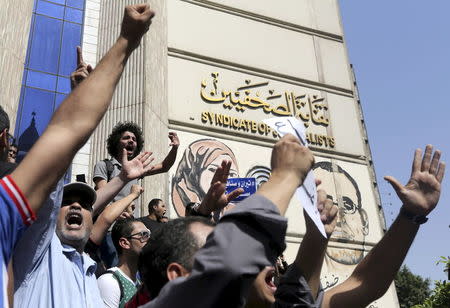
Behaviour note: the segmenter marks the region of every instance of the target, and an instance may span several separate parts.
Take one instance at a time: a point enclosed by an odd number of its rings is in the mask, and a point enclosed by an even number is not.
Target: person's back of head
[[[167,269],[171,263],[176,263],[182,266],[187,273],[192,271],[194,255],[204,244],[204,240],[201,235],[192,230],[193,225],[199,224],[213,228],[214,223],[207,219],[202,217],[195,217],[190,217],[174,219],[165,224],[161,229],[151,235],[150,239],[147,244],[143,249],[139,259],[139,269],[144,283],[153,298],[157,296],[162,288],[169,280],[167,273]]]

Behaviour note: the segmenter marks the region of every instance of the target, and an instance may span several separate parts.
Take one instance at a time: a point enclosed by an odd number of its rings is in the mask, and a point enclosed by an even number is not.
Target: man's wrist
[[[420,225],[425,223],[429,220],[428,219],[425,215],[416,214],[409,210],[403,205],[400,210],[400,211],[399,215],[404,218],[410,221],[416,225]]]

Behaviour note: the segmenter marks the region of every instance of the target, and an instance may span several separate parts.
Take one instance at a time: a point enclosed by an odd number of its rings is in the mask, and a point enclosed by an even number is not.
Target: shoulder
[[[119,281],[114,277],[113,273],[118,269],[110,268],[112,269],[109,269],[97,279],[97,282],[100,289],[108,290],[108,288],[112,288],[113,289],[117,288],[120,292]]]

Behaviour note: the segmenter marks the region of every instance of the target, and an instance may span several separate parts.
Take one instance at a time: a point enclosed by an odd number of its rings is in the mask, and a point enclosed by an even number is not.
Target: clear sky
[[[441,255],[450,256],[450,195],[449,191],[450,175],[450,40],[450,1],[446,0],[421,1],[415,0],[384,0],[372,1],[350,0],[339,0],[345,35],[350,61],[354,66],[382,200],[387,222],[389,226],[397,214],[401,205],[390,185],[382,179],[384,175],[392,175],[405,184],[409,177],[413,152],[416,147],[424,147],[428,142],[443,151],[443,158],[448,164],[442,187],[441,200],[437,207],[429,216],[429,221],[420,228],[419,233],[405,260],[406,265],[416,274],[436,280],[446,278],[442,265],[436,267],[435,262]]]

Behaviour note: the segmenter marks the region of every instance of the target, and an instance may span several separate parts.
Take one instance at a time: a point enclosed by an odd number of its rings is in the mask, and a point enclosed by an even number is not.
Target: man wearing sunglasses
[[[99,277],[98,282],[100,293],[106,307],[124,307],[125,303],[129,301],[137,291],[138,282],[136,277],[138,264],[138,259],[142,249],[150,238],[150,232],[143,223],[136,219],[132,218],[126,218],[117,221],[113,228],[111,233],[113,242],[119,257],[119,262],[117,266],[109,269],[106,273]]]

